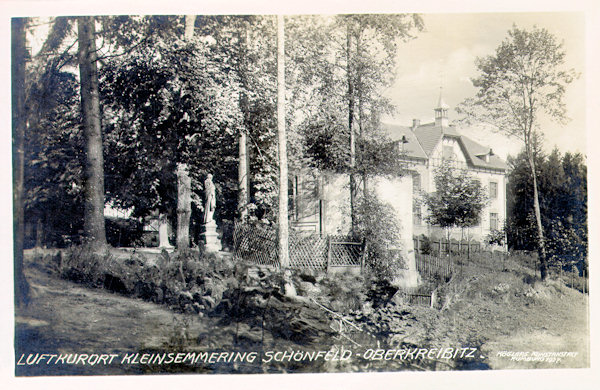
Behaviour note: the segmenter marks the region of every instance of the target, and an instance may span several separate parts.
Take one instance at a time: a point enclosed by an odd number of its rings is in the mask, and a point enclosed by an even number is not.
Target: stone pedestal
[[[204,239],[205,245],[205,252],[218,252],[222,250],[222,245],[220,240],[216,231],[216,224],[214,220],[212,220],[204,224],[205,231],[202,235]]]

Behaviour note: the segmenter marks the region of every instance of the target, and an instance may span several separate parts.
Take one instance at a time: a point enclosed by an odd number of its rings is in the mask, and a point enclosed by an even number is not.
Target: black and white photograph
[[[590,257],[592,213],[588,211],[588,177],[593,187],[593,138],[598,102],[590,102],[595,74],[590,29],[599,8],[583,2],[580,8],[500,8],[422,9],[383,2],[381,8],[217,8],[191,3],[182,8],[140,7],[128,11],[45,6],[44,10],[18,6],[6,14],[5,105],[5,215],[8,306],[6,340],[12,350],[3,363],[16,382],[52,377],[205,378],[253,378],[281,378],[291,382],[307,373],[351,382],[343,387],[369,387],[368,374],[393,374],[390,384],[441,373],[570,374],[574,388],[586,388],[592,366],[590,287]]]

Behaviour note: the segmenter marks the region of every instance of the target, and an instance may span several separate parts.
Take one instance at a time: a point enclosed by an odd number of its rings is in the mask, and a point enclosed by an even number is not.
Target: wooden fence
[[[417,269],[417,271],[422,275],[430,277],[439,277],[448,280],[455,271],[454,263],[451,259],[430,255],[415,254]]]
[[[450,241],[443,239],[429,239],[423,236],[419,236],[417,237],[413,237],[414,248],[416,253],[433,254],[460,254],[469,256],[473,253],[480,253],[485,251],[481,243],[477,241],[465,241],[467,240],[460,241],[451,239]]]
[[[334,268],[354,268],[362,270],[364,263],[365,246],[363,242],[358,242],[346,236],[323,236],[316,234],[297,232],[290,228],[289,235],[289,246],[290,268],[305,269],[330,270]],[[234,226],[234,259],[244,261],[252,264],[279,267],[279,262],[276,229],[269,227],[257,225],[242,224]]]

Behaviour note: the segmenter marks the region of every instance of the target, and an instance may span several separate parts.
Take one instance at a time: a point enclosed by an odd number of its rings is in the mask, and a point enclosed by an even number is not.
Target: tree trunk
[[[284,19],[282,15],[278,15],[277,20],[278,31],[277,36],[277,112],[278,140],[279,176],[279,196],[278,219],[278,250],[280,265],[283,270],[289,268],[289,254],[288,207],[288,178],[287,155],[287,140],[285,122],[285,80]]]
[[[38,248],[42,248],[44,245],[44,231],[43,233],[44,225],[42,217],[43,216],[39,216],[37,219],[36,224],[36,232],[35,247]]]
[[[356,164],[356,141],[353,127],[354,113],[354,86],[352,77],[351,56],[351,40],[350,27],[348,24],[347,29],[347,40],[346,53],[347,67],[346,72],[348,88],[348,125],[349,135],[350,157],[350,203],[351,225],[351,231],[353,235],[356,230],[356,218],[355,214],[356,202],[356,177],[354,172]]]
[[[189,176],[187,164],[179,163],[177,169],[178,190],[177,207],[177,240],[176,244],[178,250],[189,249],[189,229],[191,213],[191,180]]]
[[[356,84],[354,87],[355,92],[357,96],[358,104],[357,102],[358,116],[358,125],[359,131],[358,138],[359,142],[364,142],[364,114],[363,107],[364,107],[362,79],[362,73],[363,69],[357,69],[356,76]],[[368,195],[368,179],[366,170],[363,170],[361,176],[362,176],[363,192],[363,199],[367,199]],[[362,58],[361,41],[360,36],[356,36],[356,53],[357,61]]]
[[[188,249],[190,240],[189,233],[189,229],[191,214],[191,181],[186,163],[178,162],[176,172],[178,193],[177,204],[177,228],[176,245],[178,250]],[[193,38],[196,15],[185,15],[185,24],[184,39],[188,41]]]
[[[24,165],[25,101],[25,74],[26,52],[26,40],[25,27],[27,22],[26,18],[12,18],[12,33],[11,37],[12,43],[11,51],[12,57],[11,75],[12,81],[12,133],[13,140],[12,151],[13,173],[13,237],[14,270],[15,306],[20,307],[28,304],[30,292],[29,285],[25,277],[23,269],[24,225]]]
[[[245,222],[248,217],[248,213],[247,206],[249,202],[249,187],[248,166],[247,143],[247,136],[245,131],[241,130],[239,135],[238,156],[239,159],[238,164],[238,208],[240,221]]]
[[[185,18],[185,29],[184,34],[185,40],[188,40],[192,38],[194,34],[194,30],[196,15],[186,15]]]
[[[240,63],[238,71],[242,86],[242,90],[239,99],[239,105],[244,117],[244,124],[245,128],[240,131],[238,139],[238,210],[240,221],[245,222],[248,218],[249,190],[249,164],[247,144],[248,119],[248,99],[246,92],[248,89],[246,60],[248,61],[245,51],[248,43],[248,27],[245,27],[244,31],[239,31],[239,35],[240,43],[238,55]]]
[[[528,149],[528,157],[530,166],[532,171],[533,185],[533,191],[534,211],[536,220],[538,235],[538,253],[540,260],[540,269],[541,279],[545,280],[547,276],[547,263],[544,234],[541,219],[541,215],[539,201],[539,197],[535,164],[533,153],[530,148],[526,148]]]
[[[84,226],[85,239],[96,249],[100,249],[106,246],[105,223],[103,214],[104,206],[104,191],[103,148],[100,118],[100,113],[96,47],[95,42],[95,31],[94,18],[89,16],[78,17],[79,66],[81,89],[81,102],[83,121],[83,126],[86,144],[85,193]]]

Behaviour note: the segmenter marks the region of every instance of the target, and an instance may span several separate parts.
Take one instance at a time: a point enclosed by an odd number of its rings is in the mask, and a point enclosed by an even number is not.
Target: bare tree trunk
[[[287,140],[285,122],[285,80],[284,19],[282,15],[278,15],[277,23],[278,27],[277,40],[277,115],[278,137],[279,177],[279,196],[278,219],[278,249],[280,265],[283,270],[289,269],[289,249],[288,212],[288,178],[287,155]]]
[[[188,40],[192,38],[194,34],[194,29],[196,17],[196,15],[186,15],[185,18],[185,27],[184,36],[186,40]]]
[[[346,73],[348,88],[348,123],[349,135],[350,157],[350,203],[351,225],[352,234],[356,231],[356,218],[355,214],[356,202],[356,177],[354,172],[356,164],[356,145],[355,135],[353,127],[354,115],[354,87],[351,68],[351,40],[350,27],[348,24],[347,29],[347,39],[346,54],[347,66]]]
[[[246,133],[243,129],[239,134],[238,157],[238,206],[240,221],[245,222],[248,217],[248,213],[247,206],[249,202],[249,187],[248,166],[247,143],[247,137]]]
[[[27,22],[26,18],[12,18],[12,45],[11,49],[12,59],[11,73],[12,81],[12,130],[13,142],[12,149],[13,171],[13,236],[14,270],[15,306],[20,307],[29,304],[30,288],[23,271],[24,223],[24,166],[25,96],[24,92],[25,86],[26,41],[25,28]]]
[[[248,218],[249,190],[249,164],[247,144],[248,128],[240,130],[238,141],[238,210],[240,221],[245,222]],[[239,31],[239,35],[240,43],[238,55],[240,63],[238,68],[238,72],[242,85],[242,92],[239,99],[239,105],[244,117],[244,125],[247,126],[248,108],[248,98],[245,91],[248,91],[247,72],[247,62],[246,49],[249,41],[248,34],[248,27],[244,27],[244,31]]]
[[[44,234],[43,230],[44,228],[44,224],[41,216],[40,215],[37,219],[36,224],[36,236],[35,243],[36,241],[35,247],[38,248],[42,248],[44,244]]]
[[[532,171],[533,185],[533,191],[534,211],[536,220],[538,235],[538,253],[540,260],[540,269],[541,279],[545,280],[547,276],[547,258],[545,246],[545,242],[543,228],[541,220],[541,215],[539,201],[539,197],[536,172],[533,152],[529,147],[527,151],[530,166]]]
[[[187,164],[178,161],[176,174],[178,192],[177,205],[177,228],[176,245],[178,250],[188,249],[190,240],[189,233],[189,229],[191,214],[191,181],[188,170]],[[193,38],[196,15],[185,15],[185,24],[184,39],[188,41]]]
[[[189,176],[187,165],[179,162],[177,169],[178,190],[177,207],[177,249],[180,250],[189,248],[189,229],[191,213],[191,180]]]
[[[95,31],[94,18],[89,16],[78,17],[79,66],[81,89],[81,101],[84,131],[86,142],[85,196],[84,221],[84,231],[86,240],[96,249],[103,249],[106,245],[105,223],[103,214],[104,206],[104,185],[103,148],[100,115],[99,95],[97,65],[97,55],[95,41]]]

